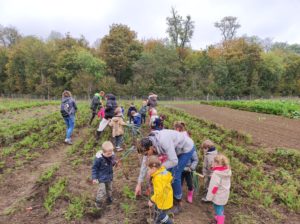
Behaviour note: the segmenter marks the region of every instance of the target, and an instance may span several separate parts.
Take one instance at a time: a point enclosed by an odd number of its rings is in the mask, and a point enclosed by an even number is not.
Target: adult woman
[[[180,132],[174,130],[164,129],[160,131],[153,131],[148,137],[141,139],[141,145],[142,147],[138,150],[140,154],[144,154],[141,167],[137,185],[135,191],[136,196],[141,194],[141,186],[143,181],[146,174],[147,169],[146,165],[147,157],[153,155],[159,155],[162,159],[162,165],[167,169],[172,172],[173,177],[173,181],[172,185],[174,196],[174,207],[171,212],[177,213],[181,211],[181,200],[182,196],[181,177],[184,168],[188,162],[191,158],[195,149],[193,140],[189,137]]]
[[[66,132],[66,138],[64,142],[68,144],[72,144],[71,137],[72,133],[74,129],[75,123],[75,114],[77,110],[77,106],[74,99],[73,100],[72,95],[70,91],[65,90],[62,95],[61,112],[62,115],[66,124],[67,129]]]

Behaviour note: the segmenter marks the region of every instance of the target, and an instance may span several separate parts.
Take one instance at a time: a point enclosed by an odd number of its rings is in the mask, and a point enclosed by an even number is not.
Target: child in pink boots
[[[229,197],[231,182],[230,178],[231,178],[232,173],[229,165],[229,161],[227,157],[221,154],[218,154],[214,159],[212,171],[213,169],[213,171],[209,185],[208,192],[206,198],[208,201],[212,201],[216,215],[215,218],[217,224],[224,224],[225,219],[224,212],[224,205],[226,205],[228,201]]]

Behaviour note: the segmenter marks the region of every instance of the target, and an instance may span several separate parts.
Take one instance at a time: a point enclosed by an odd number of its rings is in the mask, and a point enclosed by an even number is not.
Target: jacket
[[[91,103],[90,108],[91,109],[95,112],[100,108],[101,104],[100,100],[100,96],[99,93],[95,93],[95,94],[92,99]]]
[[[211,147],[204,155],[204,158],[202,172],[204,176],[206,176],[210,177],[212,174],[212,165],[215,157],[217,156],[218,152],[215,147]]]
[[[151,175],[153,187],[153,191],[154,193],[151,197],[151,201],[155,203],[158,209],[165,210],[170,209],[173,205],[173,192],[171,184],[172,178],[172,177],[171,173],[166,170],[165,167],[160,167],[158,170]]]
[[[133,117],[133,122],[135,126],[136,127],[140,127],[141,125],[141,115],[138,113],[136,113]]]
[[[213,173],[210,180],[208,191],[206,198],[208,200],[213,202],[214,204],[219,205],[226,205],[228,201],[230,192],[231,181],[230,180],[232,173],[230,169],[228,167],[224,166],[225,167],[214,167],[213,169]]]
[[[146,106],[142,106],[139,112],[141,115],[146,115],[147,111],[147,106],[145,105]]]
[[[77,110],[77,106],[74,99],[71,97],[64,97],[62,98],[61,107],[61,115],[64,117],[74,116]]]
[[[149,95],[148,100],[147,106],[152,107],[156,107],[157,105],[157,96],[155,95]]]
[[[114,112],[117,107],[116,97],[112,94],[107,94],[106,96],[107,100],[105,110],[105,119],[110,119],[114,116]]]
[[[98,153],[97,151],[96,157],[94,160],[94,162],[92,168],[92,179],[97,179],[100,183],[111,182],[113,179],[113,167],[116,163],[114,154],[110,157],[104,157],[101,150]]]
[[[190,168],[192,171],[196,170],[197,166],[199,161],[197,151],[195,150],[193,154],[191,159],[190,159],[186,165],[184,170],[186,170],[186,168]]]
[[[126,125],[127,125],[124,121],[122,117],[122,115],[118,115],[120,116],[116,116],[112,118],[109,124],[112,128],[112,137],[121,136],[119,135],[124,135],[124,130],[123,126]]]
[[[132,110],[133,111],[137,112],[137,110],[135,106],[131,106],[128,108],[127,115],[129,117],[133,116],[131,114]]]
[[[194,143],[192,139],[181,132],[174,130],[164,129],[160,131],[152,131],[149,137],[153,145],[156,149],[158,156],[162,155],[166,155],[167,159],[162,165],[167,169],[175,167],[178,163],[178,158],[177,156],[181,154],[190,152],[194,147]],[[142,162],[141,168],[138,180],[139,183],[142,183],[147,171],[146,160],[147,162],[147,156],[144,156]]]

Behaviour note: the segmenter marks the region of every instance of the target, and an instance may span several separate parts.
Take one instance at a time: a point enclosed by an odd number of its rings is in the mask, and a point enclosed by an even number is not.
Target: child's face
[[[113,154],[113,150],[111,149],[107,150],[106,149],[103,153],[104,156],[107,157],[111,157]]]
[[[218,162],[214,160],[212,166],[212,167],[216,167],[221,166]]]

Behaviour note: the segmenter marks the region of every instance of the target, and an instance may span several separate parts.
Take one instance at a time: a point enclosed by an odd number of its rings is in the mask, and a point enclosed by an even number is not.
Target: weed
[[[86,198],[78,197],[74,197],[71,201],[66,212],[65,212],[64,216],[68,221],[73,220],[78,220],[82,218],[84,216],[86,204]]]
[[[59,168],[59,166],[57,165],[54,166],[45,171],[39,178],[37,182],[40,183],[48,182],[54,175]]]
[[[67,180],[65,179],[59,179],[55,184],[50,187],[48,193],[44,202],[44,206],[48,213],[50,213],[55,203],[55,202],[63,193],[67,184]]]

